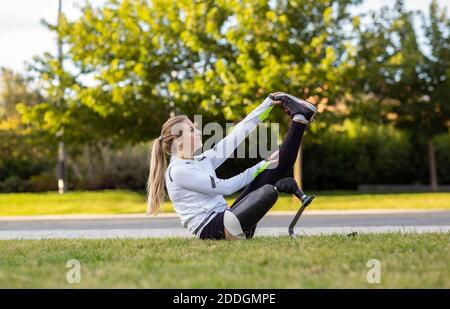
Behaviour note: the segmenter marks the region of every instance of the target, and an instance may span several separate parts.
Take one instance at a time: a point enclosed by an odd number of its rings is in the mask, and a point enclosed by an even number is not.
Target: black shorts
[[[226,239],[224,229],[225,231],[224,222],[224,215],[225,211],[224,211],[217,214],[203,229],[200,235],[200,239],[204,240],[209,239],[213,239],[217,240]],[[252,238],[253,238],[255,232],[256,226],[256,224],[251,230],[245,233],[247,239]]]
[[[218,213],[203,229],[200,235],[200,239],[217,239],[215,240],[225,239],[224,224],[224,211]]]

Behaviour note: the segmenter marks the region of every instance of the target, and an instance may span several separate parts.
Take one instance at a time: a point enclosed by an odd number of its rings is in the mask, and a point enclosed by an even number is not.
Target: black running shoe
[[[317,108],[311,103],[304,100],[302,100],[291,95],[286,93],[281,93],[269,96],[272,100],[281,101],[286,111],[292,119],[296,114],[302,114],[308,122],[314,120],[313,118],[317,112]]]

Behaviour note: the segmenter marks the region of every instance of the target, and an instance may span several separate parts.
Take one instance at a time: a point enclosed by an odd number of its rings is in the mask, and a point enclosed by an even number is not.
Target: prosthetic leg
[[[294,232],[294,228],[300,217],[305,209],[312,201],[315,197],[314,195],[308,196],[302,192],[293,178],[284,178],[277,182],[276,185],[279,191],[293,194],[302,201],[302,205],[294,217],[290,224],[288,229],[289,235],[293,238],[295,238]]]
[[[278,198],[278,192],[274,185],[267,184],[251,192],[230,209],[227,209],[224,214],[224,226],[230,234],[239,239],[244,239],[249,232],[269,210],[274,205]]]
[[[275,186],[267,184],[251,192],[230,209],[227,209],[224,214],[224,225],[229,233],[238,239],[251,238],[249,232],[262,218],[272,207],[278,199],[278,192],[294,194],[302,201],[302,206],[299,210],[289,226],[289,236],[294,237],[293,231],[294,227],[304,210],[311,202],[314,198],[314,196],[307,196],[300,190],[293,178],[284,178],[277,182]]]

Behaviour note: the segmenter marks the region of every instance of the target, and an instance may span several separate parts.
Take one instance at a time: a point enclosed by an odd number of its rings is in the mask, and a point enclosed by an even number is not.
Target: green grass
[[[106,190],[104,191],[76,191],[60,195],[54,192],[42,193],[22,193],[0,194],[0,216],[35,215],[64,214],[119,214],[144,213],[146,206],[144,194],[119,190]],[[450,209],[450,193],[416,193],[394,194],[363,194],[349,191],[341,192],[318,192],[315,200],[310,209],[321,210],[360,209]],[[289,196],[282,194],[272,211],[283,210],[298,210],[298,204]],[[162,208],[164,212],[174,212],[171,202],[165,202]],[[230,205],[234,199],[230,197],[228,201]]]
[[[118,190],[106,190],[102,191],[79,191],[71,192],[61,195],[55,192],[37,193],[16,193],[0,194],[0,216],[25,215],[71,214],[114,214],[143,213],[145,210],[145,200],[143,195],[133,192]]]
[[[350,238],[345,236],[322,236],[304,237],[293,240],[287,237],[264,237],[241,241],[203,241],[193,238],[88,240],[0,240],[0,288],[196,288],[450,288],[450,234],[398,234],[358,235]],[[81,262],[81,284],[68,284],[66,280],[66,262],[72,258]],[[381,267],[381,284],[369,284],[366,279],[368,269],[367,262],[371,259],[379,259]]]

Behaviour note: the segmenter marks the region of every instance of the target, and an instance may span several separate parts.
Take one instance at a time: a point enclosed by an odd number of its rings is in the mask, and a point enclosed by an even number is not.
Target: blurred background
[[[450,20],[448,16],[449,0],[403,1],[309,0],[216,0],[191,1],[155,0],[98,0],[94,1],[56,0],[20,0],[0,2],[0,193],[106,190],[110,194],[124,191],[143,199],[149,164],[148,151],[151,141],[159,135],[161,126],[171,113],[203,116],[203,122],[216,121],[222,124],[239,121],[271,92],[284,91],[313,102],[321,112],[305,136],[299,162],[294,172],[306,191],[343,190],[351,195],[360,192],[395,192],[450,191]],[[230,159],[218,171],[219,177],[230,177],[252,164],[254,160]],[[279,109],[272,112],[268,120],[280,123],[282,132],[286,131],[290,119]],[[24,195],[3,195],[3,206]]]

